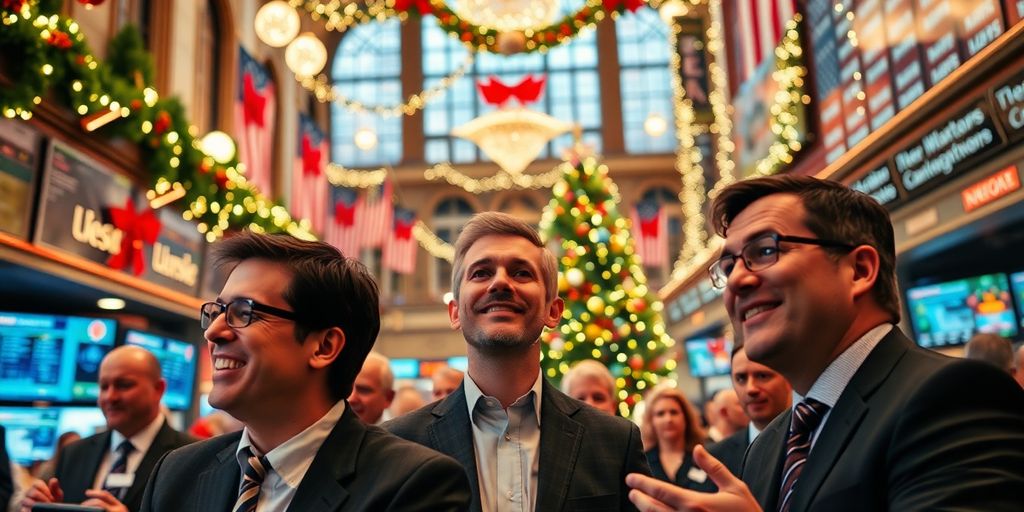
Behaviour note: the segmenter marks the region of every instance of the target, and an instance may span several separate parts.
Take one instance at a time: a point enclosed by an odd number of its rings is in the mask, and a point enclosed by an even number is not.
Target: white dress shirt
[[[889,323],[884,323],[868,331],[828,365],[824,372],[818,377],[806,395],[830,407],[812,436],[811,451],[840,397],[854,375],[881,340],[895,327]],[[793,391],[793,410],[799,402],[803,401],[804,397]]]
[[[473,431],[473,440],[480,492],[482,512],[529,512],[535,509],[539,460],[542,378],[539,371],[537,378],[529,391],[510,405],[508,409],[504,409],[498,399],[484,395],[467,372],[465,379],[465,393]]]
[[[345,411],[345,402],[341,399],[319,420],[301,432],[265,454],[271,467],[267,473],[261,486],[257,512],[282,511],[287,510],[299,486],[320,448]],[[247,464],[243,450],[248,447],[256,457],[264,455],[253,446],[246,426],[243,432],[235,455],[239,465],[239,482],[241,482],[243,464]]]
[[[132,482],[134,482],[134,475],[141,462],[163,425],[166,418],[162,413],[158,413],[157,417],[147,426],[128,439],[134,448],[127,458],[126,474],[131,476]],[[117,449],[126,438],[114,429],[111,433],[111,441],[108,450],[105,454],[94,477],[93,489],[102,489],[107,478],[110,470],[119,455]],[[125,486],[130,488],[132,483]],[[148,478],[148,474],[144,478]]]

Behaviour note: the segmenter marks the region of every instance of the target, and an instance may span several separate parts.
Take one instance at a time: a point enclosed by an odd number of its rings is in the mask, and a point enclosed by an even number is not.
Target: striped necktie
[[[118,446],[116,450],[117,456],[104,481],[103,489],[109,492],[119,500],[123,499],[123,497],[127,490],[127,487],[111,487],[108,482],[111,474],[122,474],[127,473],[127,464],[129,455],[133,452],[135,448],[129,440],[125,439]]]
[[[792,417],[790,430],[786,446],[786,456],[783,469],[782,486],[780,490],[778,508],[779,512],[788,512],[796,482],[802,471],[811,447],[813,433],[820,424],[828,410],[829,406],[811,398],[807,398],[795,407]]]
[[[246,463],[242,465],[243,477],[240,485],[238,497],[231,512],[252,512],[256,510],[261,486],[268,470],[272,469],[266,456],[260,457],[253,455],[251,449],[247,447],[243,449],[246,459]]]

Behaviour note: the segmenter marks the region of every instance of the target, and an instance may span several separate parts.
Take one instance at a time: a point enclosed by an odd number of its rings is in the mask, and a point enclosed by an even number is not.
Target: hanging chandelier
[[[559,0],[458,0],[452,8],[461,18],[473,24],[495,29],[501,32],[511,32],[538,29],[552,24],[557,18],[559,14]]]

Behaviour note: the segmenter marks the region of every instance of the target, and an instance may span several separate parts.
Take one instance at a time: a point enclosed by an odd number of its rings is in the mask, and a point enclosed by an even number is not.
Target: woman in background
[[[656,387],[647,395],[641,428],[646,450],[646,455],[654,477],[687,489],[710,492],[715,490],[715,486],[706,473],[694,465],[692,455],[694,447],[703,442],[705,434],[700,426],[696,412],[682,393],[674,387]]]

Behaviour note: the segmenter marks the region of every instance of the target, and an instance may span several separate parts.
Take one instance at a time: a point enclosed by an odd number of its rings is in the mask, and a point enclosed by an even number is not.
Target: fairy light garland
[[[412,234],[417,241],[428,253],[436,258],[443,259],[449,262],[453,262],[454,258],[454,246],[437,236],[422,220],[418,220],[412,230]]]
[[[475,194],[500,190],[507,190],[514,187],[524,189],[536,189],[550,187],[556,183],[566,171],[572,167],[567,161],[557,165],[552,169],[543,173],[534,175],[526,174],[512,174],[502,171],[493,176],[480,179],[474,179],[455,169],[447,162],[443,162],[424,170],[424,176],[428,181],[445,180],[452,185],[460,187],[469,192]]]
[[[329,163],[324,170],[329,183],[335,186],[339,186],[351,188],[367,188],[381,185],[385,180],[389,171],[385,168],[380,168],[372,170],[359,170],[349,169],[339,164],[333,163]]]
[[[763,176],[777,173],[793,162],[793,155],[803,148],[799,140],[800,134],[797,128],[801,118],[800,111],[803,105],[810,103],[810,97],[803,93],[804,78],[807,74],[807,68],[799,64],[803,49],[800,45],[800,24],[803,15],[796,14],[793,19],[787,21],[785,34],[775,53],[779,67],[772,75],[781,88],[775,97],[775,103],[770,106],[771,130],[777,136],[770,146],[766,157],[757,162],[755,169],[756,174]]]
[[[728,81],[727,73],[721,63],[726,61],[725,46],[723,42],[723,20],[721,0],[710,0],[709,5],[710,22],[707,32],[708,37],[707,50],[713,57],[708,64],[712,87],[709,97],[713,113],[713,121],[709,130],[717,136],[715,160],[719,174],[719,179],[707,196],[714,198],[723,187],[735,182],[735,163],[733,159],[735,144],[732,139],[732,122],[729,112]],[[677,268],[681,261],[677,261]]]

